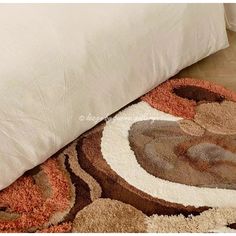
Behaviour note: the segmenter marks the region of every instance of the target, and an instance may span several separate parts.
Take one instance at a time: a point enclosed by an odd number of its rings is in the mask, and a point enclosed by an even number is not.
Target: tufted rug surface
[[[170,80],[160,85],[136,101],[86,133],[42,164],[27,172],[13,184],[0,192],[0,232],[236,232],[236,94],[220,86],[209,82],[186,78]]]

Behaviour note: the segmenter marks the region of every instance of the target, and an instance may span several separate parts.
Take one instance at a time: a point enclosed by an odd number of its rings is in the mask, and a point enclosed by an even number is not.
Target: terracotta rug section
[[[0,192],[0,232],[84,232],[88,233],[105,232],[235,232],[236,216],[236,94],[218,85],[193,79],[184,78],[167,81],[151,91],[143,97],[86,133],[42,164],[27,172],[13,184]]]
[[[197,80],[190,78],[184,78],[182,79],[173,79],[166,82],[157,87],[142,97],[142,100],[145,101],[155,108],[168,113],[188,119],[192,119],[194,117],[196,110],[196,106],[201,103],[214,102],[220,103],[225,100],[236,102],[236,94],[233,92],[226,89],[222,86],[214,84],[208,81]]]

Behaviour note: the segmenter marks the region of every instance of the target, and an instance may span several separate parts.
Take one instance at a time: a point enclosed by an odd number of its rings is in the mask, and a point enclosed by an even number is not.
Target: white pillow
[[[26,171],[43,162],[54,153],[85,131],[92,127],[102,118],[107,116],[148,91],[176,73],[183,68],[227,46],[228,43],[225,28],[223,4],[92,4],[39,4],[9,5],[0,5],[0,190],[9,185]],[[84,120],[89,114],[99,120]]]

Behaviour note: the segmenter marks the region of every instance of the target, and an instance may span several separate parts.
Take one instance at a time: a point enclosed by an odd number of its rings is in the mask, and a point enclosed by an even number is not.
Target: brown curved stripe
[[[75,194],[76,192],[75,199],[75,203],[69,212],[64,219],[63,223],[64,222],[68,222],[73,221],[77,212],[84,208],[85,206],[89,205],[92,201],[90,197],[90,189],[86,182],[85,182],[72,171],[69,164],[69,157],[66,155],[65,154],[66,158],[65,162],[66,168],[67,170],[70,175],[70,178],[72,183],[75,188]]]
[[[74,173],[79,177],[86,183],[87,183],[90,189],[90,196],[92,201],[102,196],[101,195],[102,191],[100,186],[98,182],[91,176],[81,168],[78,162],[78,159],[76,149],[76,142],[73,142],[64,152],[67,156],[68,154],[68,160],[71,168]]]

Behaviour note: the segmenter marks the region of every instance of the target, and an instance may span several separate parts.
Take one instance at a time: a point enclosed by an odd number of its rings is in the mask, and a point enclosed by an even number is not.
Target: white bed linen
[[[225,48],[228,44],[225,28],[223,4],[98,4],[77,4],[5,5],[1,4],[0,9],[0,179],[0,189],[6,187],[27,170],[41,163],[65,145],[96,124],[94,121],[82,121],[82,116],[90,116],[104,117],[114,112],[178,72],[179,70],[220,49]]]

